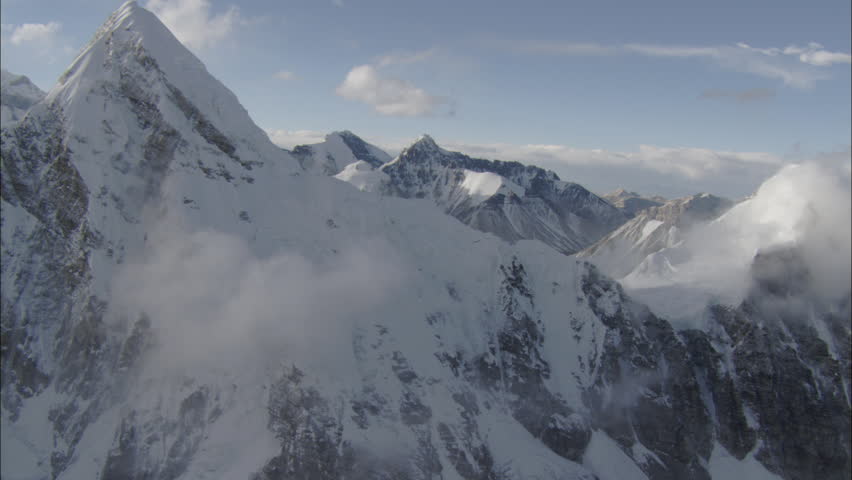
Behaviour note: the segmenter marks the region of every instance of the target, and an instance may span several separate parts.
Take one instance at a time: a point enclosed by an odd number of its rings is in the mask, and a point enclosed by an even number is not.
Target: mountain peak
[[[110,103],[110,98],[129,97],[131,103],[166,109],[162,112],[175,112],[180,118],[172,118],[171,122],[187,122],[212,142],[236,156],[234,140],[238,140],[249,150],[272,150],[268,137],[251,119],[234,94],[209,73],[201,61],[177,39],[155,14],[141,7],[134,1],[127,1],[109,16],[50,92],[46,102],[60,108],[70,123],[81,127],[89,125],[97,102]]]
[[[68,69],[60,78],[57,87],[61,90],[76,90],[63,87],[80,83],[93,83],[103,75],[103,71],[120,62],[119,58],[131,55],[143,63],[151,64],[162,71],[170,81],[183,90],[191,97],[198,86],[197,81],[209,82],[210,76],[201,61],[185,47],[159,19],[156,15],[138,5],[136,1],[131,0],[121,5],[99,28],[89,43],[76,58]],[[51,97],[57,96],[52,92]]]
[[[400,152],[399,158],[406,158],[410,157],[414,159],[423,160],[421,159],[429,158],[434,154],[447,153],[439,147],[432,137],[427,134],[424,134],[419,137],[411,144]]]
[[[412,147],[417,146],[420,148],[439,149],[438,145],[430,135],[426,134],[422,134],[412,145]]]

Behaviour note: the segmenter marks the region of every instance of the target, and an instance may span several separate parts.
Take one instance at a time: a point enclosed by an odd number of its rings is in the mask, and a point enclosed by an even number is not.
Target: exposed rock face
[[[380,169],[388,177],[377,189],[383,193],[406,198],[429,198],[447,213],[475,229],[493,234],[510,242],[526,239],[538,240],[565,254],[571,254],[589,245],[625,221],[626,217],[615,208],[578,184],[561,181],[554,172],[514,162],[492,161],[472,158],[457,152],[449,152],[440,148],[430,136],[426,135],[402,151],[398,157]]]
[[[596,478],[592,438],[612,438],[616,455],[654,479],[709,478],[713,453],[723,449],[739,460],[751,456],[784,479],[849,477],[850,300],[837,306],[818,303],[797,283],[808,275],[793,252],[763,252],[754,264],[754,290],[742,305],[713,307],[706,330],[679,331],[630,298],[592,264],[576,261],[536,242],[507,243],[468,228],[426,204],[359,192],[330,178],[304,174],[298,159],[275,147],[250,121],[232,95],[206,73],[188,54],[152,15],[129,2],[111,17],[57,88],[19,123],[2,129],[2,367],[3,477],[132,479],[225,478],[279,479]],[[413,161],[413,166],[383,167],[410,196],[431,195],[440,184],[433,168],[418,168],[420,160],[450,165],[441,175],[496,173],[524,190],[499,182],[526,209],[536,199],[556,213],[561,198],[575,207],[565,218],[598,212],[599,199],[543,170],[445,153],[426,138],[394,163]],[[202,270],[180,269],[154,283],[172,280],[153,302],[124,305],[121,286],[126,275],[157,272],[198,257],[204,239],[217,247]],[[224,305],[220,322],[184,308],[164,311],[156,305],[199,295],[203,307],[233,285],[247,295]],[[167,266],[155,262],[160,245],[157,228],[168,214],[179,216],[192,241],[168,249]],[[239,265],[256,263],[247,275],[215,271],[237,245]],[[358,251],[348,260],[344,249],[382,242],[379,256]],[[132,283],[131,297],[146,297],[152,285]],[[367,254],[366,268],[347,267]],[[341,276],[322,276],[340,266]]]
[[[675,246],[694,225],[711,220],[721,215],[734,204],[729,200],[707,194],[700,194],[668,201],[661,205],[648,207],[640,211],[631,219],[578,254],[579,258],[585,258],[594,263],[608,275],[618,278],[626,276],[648,256],[665,248]]]
[[[601,197],[609,202],[614,206],[622,211],[628,218],[632,218],[645,209],[662,205],[668,201],[664,198],[659,196],[650,197],[645,197],[635,192],[628,191],[621,189],[606,194]]]

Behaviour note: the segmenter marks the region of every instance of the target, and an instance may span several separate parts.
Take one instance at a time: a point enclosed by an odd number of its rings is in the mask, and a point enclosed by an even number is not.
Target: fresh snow
[[[465,169],[463,171],[464,179],[460,185],[470,196],[474,204],[478,204],[499,193],[505,194],[512,193],[519,196],[524,195],[525,191],[522,187],[510,181],[495,173],[489,172],[477,172]]]
[[[380,184],[388,178],[387,174],[378,169],[376,169],[366,162],[358,160],[347,165],[341,172],[333,177],[348,183],[363,191],[374,191],[378,188]]]
[[[783,478],[770,472],[758,461],[754,457],[754,453],[760,449],[760,443],[741,461],[731,455],[723,446],[716,442],[710,459],[708,463],[708,470],[711,476],[712,480],[728,480],[732,479],[755,480],[781,480]]]
[[[648,480],[647,476],[621,448],[617,443],[601,431],[595,430],[583,458],[583,465],[593,471],[600,480]]]
[[[27,77],[10,73],[4,69],[0,69],[0,125],[6,125],[20,120],[31,107],[47,95],[31,82]]]
[[[652,219],[647,222],[644,226],[642,230],[642,234],[639,240],[639,243],[643,241],[650,235],[660,226],[664,223],[659,220]]]
[[[501,267],[516,260],[524,266],[544,336],[541,354],[551,367],[547,385],[573,408],[583,409],[582,390],[592,386],[598,374],[589,359],[604,349],[608,329],[579,294],[584,266],[538,241],[526,240],[511,244],[463,225],[426,202],[369,194],[384,174],[348,157],[332,134],[326,151],[346,165],[336,178],[305,174],[291,154],[274,146],[234,98],[152,15],[129,1],[112,17],[34,113],[45,115],[49,101],[62,109],[72,161],[90,192],[86,224],[103,237],[103,247],[92,249],[88,258],[93,281],[82,294],[95,294],[112,302],[106,320],[110,334],[121,335],[142,310],[150,315],[158,346],[120,402],[89,423],[62,479],[96,478],[115,442],[116,427],[127,412],[138,412],[140,426],[177,419],[181,402],[200,387],[208,389],[222,415],[204,425],[202,440],[183,478],[245,478],[278,452],[280,445],[269,429],[268,394],[283,367],[295,365],[307,373],[305,382],[338,409],[369,388],[397,406],[405,392],[389,362],[397,351],[423,380],[418,395],[432,410],[430,425],[465,423],[453,395],[471,387],[438,360],[436,353],[460,354],[468,360],[486,352],[507,319],[500,313]],[[581,466],[553,453],[511,417],[504,397],[477,391],[481,414],[473,418],[484,441],[512,478],[556,478],[647,479],[628,454],[601,431],[594,432]],[[45,413],[70,401],[50,388],[24,402],[20,419],[12,424],[3,411],[3,479],[43,478],[57,441]],[[143,132],[128,104],[104,93],[119,83],[118,69],[109,62],[121,62],[142,89],[154,97],[164,125],[175,129],[182,139],[158,188],[162,202],[152,209],[137,196],[149,179],[137,164],[144,157]],[[404,455],[418,443],[412,429],[378,414],[363,431],[341,413],[342,440],[374,450]],[[167,79],[235,146],[235,155],[254,166],[249,170],[211,145],[173,101],[159,74],[134,64],[131,52],[153,56]],[[3,201],[3,245],[26,247],[38,221],[25,210]],[[466,170],[463,187],[472,197],[523,191],[521,187],[496,175]],[[15,272],[34,267],[4,250],[3,296],[33,304],[32,291],[15,284]],[[43,332],[36,353],[43,368],[54,370],[51,342],[56,332]],[[614,291],[597,298],[597,306],[612,316],[621,307]],[[652,453],[633,447],[638,463],[654,460]],[[228,176],[205,175],[198,165],[230,172]],[[161,462],[163,453],[151,450],[142,461]],[[442,452],[447,479],[455,473]]]

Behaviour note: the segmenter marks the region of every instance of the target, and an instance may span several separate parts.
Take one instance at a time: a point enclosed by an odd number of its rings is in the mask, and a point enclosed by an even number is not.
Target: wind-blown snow
[[[660,313],[671,318],[688,317],[702,310],[708,300],[737,305],[747,291],[751,281],[749,270],[756,253],[778,247],[794,247],[800,250],[811,277],[811,289],[823,298],[836,299],[850,292],[852,236],[849,225],[852,208],[850,196],[850,176],[844,165],[834,166],[813,162],[785,167],[763,184],[753,197],[736,205],[716,220],[696,227],[676,246],[664,249],[648,257],[623,280],[623,284],[636,296]],[[660,287],[675,287],[680,294],[665,293]]]
[[[517,195],[524,195],[525,191],[522,187],[510,181],[495,173],[489,172],[477,172],[469,170],[464,170],[464,179],[460,185],[471,197],[472,201],[476,204],[480,203],[498,193],[507,193],[511,192]]]
[[[649,480],[645,474],[621,448],[618,444],[604,433],[596,430],[592,433],[592,437],[583,458],[583,464],[593,471],[601,480],[622,480],[626,479],[637,480]]]
[[[388,178],[387,174],[363,161],[357,161],[347,165],[341,172],[333,177],[348,183],[363,191],[374,191]]]

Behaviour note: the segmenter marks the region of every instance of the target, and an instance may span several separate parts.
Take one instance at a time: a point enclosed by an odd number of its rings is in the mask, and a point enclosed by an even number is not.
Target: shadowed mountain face
[[[642,196],[637,193],[628,191],[620,189],[602,196],[602,198],[606,200],[619,209],[627,216],[631,218],[635,216],[640,212],[648,208],[664,204],[667,200],[661,196],[647,197]]]
[[[0,70],[0,124],[6,124],[20,120],[31,106],[37,103],[44,98],[45,93],[32,83],[26,76],[16,75],[4,70]]]
[[[720,479],[720,472],[771,472],[785,479],[849,478],[849,299],[838,305],[818,302],[795,282],[809,278],[792,253],[763,252],[755,262],[753,288],[741,304],[708,308],[706,329],[678,330],[632,298],[597,269],[535,241],[510,243],[468,227],[426,202],[395,197],[430,197],[459,219],[464,208],[541,226],[545,218],[566,246],[584,243],[566,235],[570,226],[588,241],[604,217],[624,221],[611,205],[546,171],[516,164],[478,160],[443,151],[426,137],[380,168],[385,196],[360,191],[324,175],[305,175],[305,160],[273,145],[231,94],[151,14],[130,1],[115,12],[50,93],[20,121],[0,131],[2,167],[2,345],[2,477],[76,479],[228,478],[247,479],[415,479],[592,478]],[[338,175],[366,159],[357,142],[340,140],[357,159]]]
[[[626,217],[615,208],[578,184],[563,181],[553,172],[515,162],[492,161],[474,158],[440,148],[431,137],[425,135],[401,152],[396,159],[381,166],[378,172],[369,173],[362,167],[363,173],[345,172],[337,177],[364,189],[375,190],[383,194],[405,198],[428,198],[448,214],[477,230],[490,233],[510,242],[528,239],[540,241],[564,254],[571,254],[587,246],[625,221]]]

